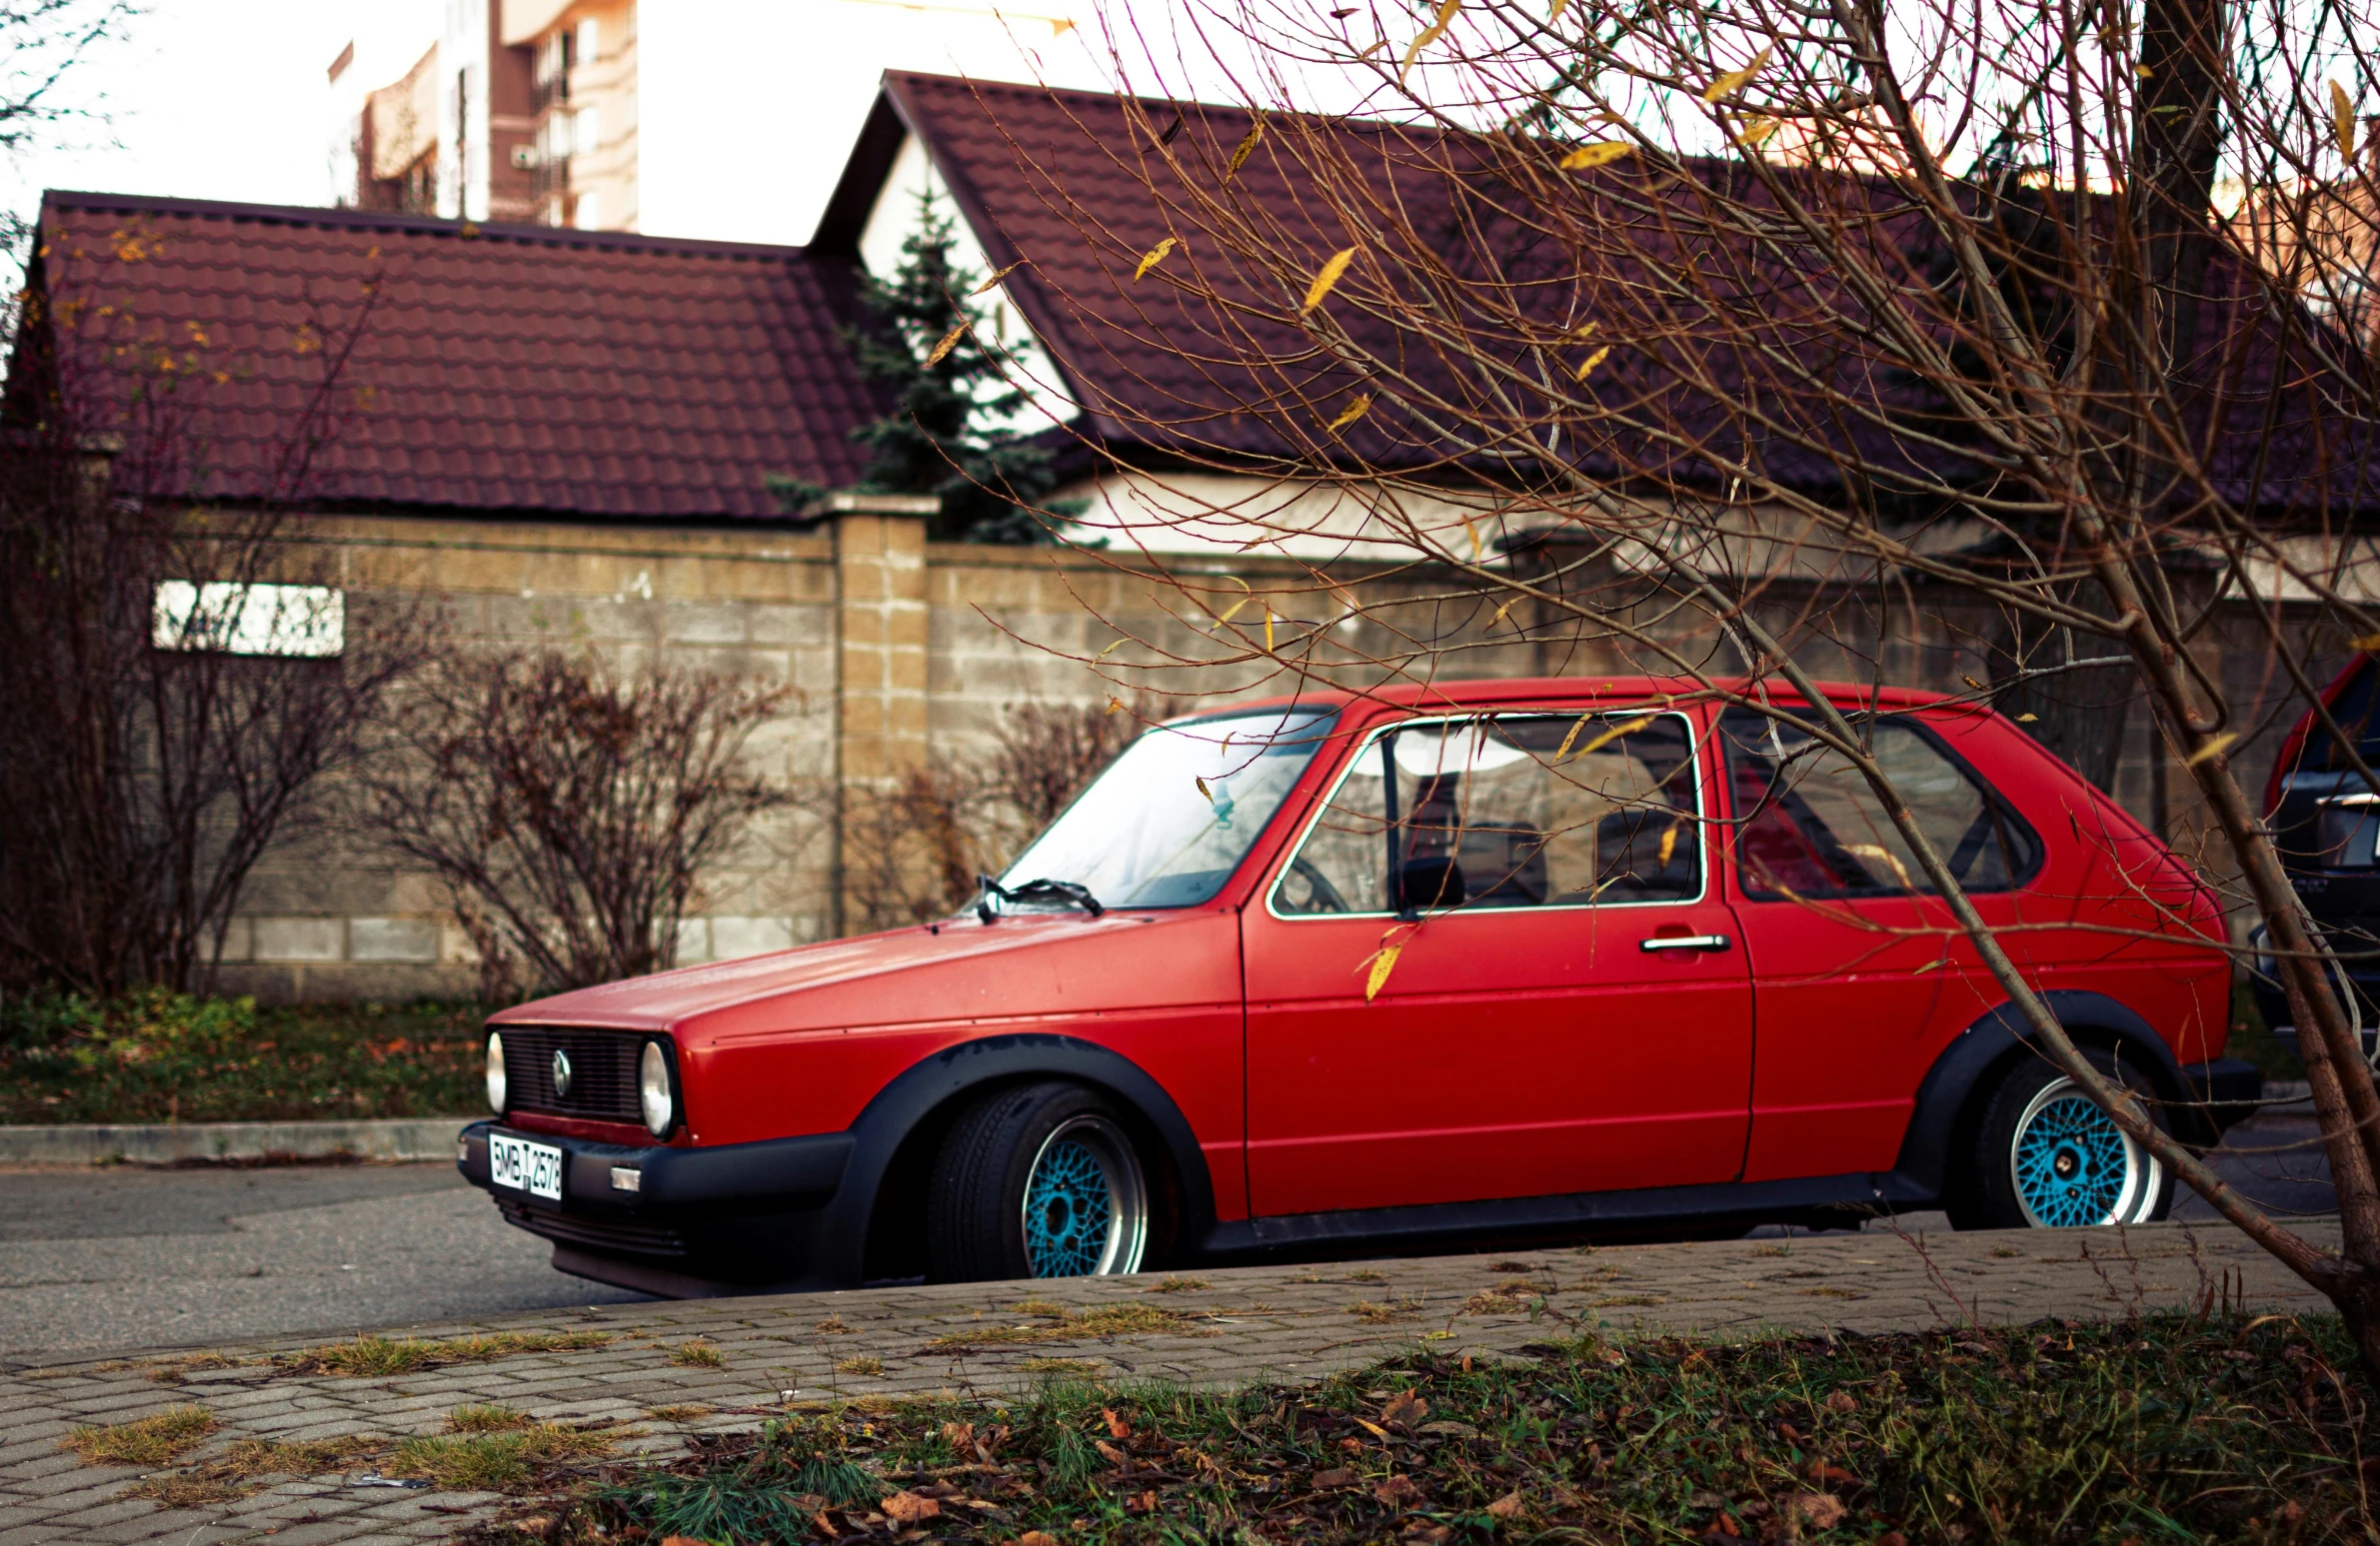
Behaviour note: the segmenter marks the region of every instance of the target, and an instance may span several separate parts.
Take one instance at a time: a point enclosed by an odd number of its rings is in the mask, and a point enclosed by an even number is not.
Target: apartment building
[[[1027,0],[1031,12],[968,0],[458,0],[409,13],[382,0],[356,0],[357,31],[377,33],[375,46],[350,45],[332,66],[332,204],[469,219],[727,241],[796,244],[808,239],[867,120],[886,69],[923,69],[988,79],[1098,85],[1104,78],[1073,12],[1089,17],[1091,0]]]

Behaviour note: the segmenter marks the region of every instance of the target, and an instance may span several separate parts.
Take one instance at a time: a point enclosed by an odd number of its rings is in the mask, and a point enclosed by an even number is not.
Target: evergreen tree
[[[868,493],[939,494],[944,504],[930,531],[937,540],[1021,544],[1052,540],[1033,512],[1057,484],[1047,449],[1000,425],[1021,413],[1029,396],[1007,376],[1008,356],[984,336],[986,314],[968,299],[983,280],[954,262],[955,224],[925,193],[917,228],[904,244],[902,262],[890,278],[868,277],[865,298],[873,325],[846,332],[865,379],[893,388],[892,413],[852,433],[873,454],[859,488]],[[772,485],[789,508],[805,507],[824,493],[786,479]]]

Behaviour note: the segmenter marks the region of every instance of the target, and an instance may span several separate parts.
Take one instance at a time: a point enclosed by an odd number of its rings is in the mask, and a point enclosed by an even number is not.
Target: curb
[[[475,1116],[402,1119],[99,1125],[0,1125],[0,1164],[172,1163],[187,1160],[350,1157],[379,1160],[453,1160],[458,1130]]]

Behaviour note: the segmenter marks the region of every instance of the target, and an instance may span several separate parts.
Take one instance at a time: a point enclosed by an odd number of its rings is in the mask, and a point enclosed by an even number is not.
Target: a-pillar
[[[928,766],[928,607],[926,549],[928,521],[940,508],[935,496],[844,494],[831,496],[836,546],[838,614],[837,751],[838,805],[835,835],[835,919],[838,933],[857,932],[866,921],[851,892],[844,842],[850,817],[870,800],[895,790],[906,775]]]

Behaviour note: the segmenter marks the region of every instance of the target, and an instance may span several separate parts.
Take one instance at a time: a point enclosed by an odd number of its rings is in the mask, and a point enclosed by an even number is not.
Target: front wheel
[[[2159,1161],[2127,1134],[2068,1077],[2036,1058],[2026,1057],[2011,1069],[1988,1098],[1950,1200],[1950,1219],[1957,1228],[2067,1227],[2143,1223],[2164,1217],[2170,1205],[2174,1180]],[[2155,1092],[2143,1075],[2114,1055],[2093,1047],[2083,1053],[2105,1080],[2154,1100]],[[2152,1103],[2150,1119],[2163,1129],[2164,1117]]]
[[[994,1092],[962,1115],[943,1142],[929,1183],[927,1252],[934,1281],[957,1281],[1127,1273],[1139,1270],[1151,1226],[1149,1192],[1139,1154],[1106,1099],[1080,1085],[1047,1081]]]

